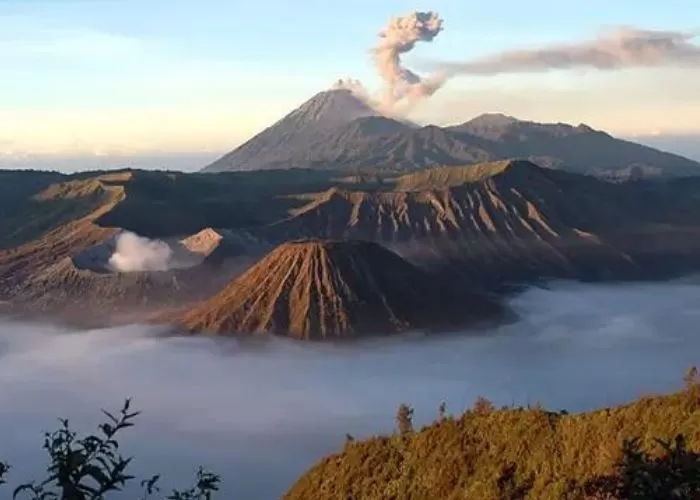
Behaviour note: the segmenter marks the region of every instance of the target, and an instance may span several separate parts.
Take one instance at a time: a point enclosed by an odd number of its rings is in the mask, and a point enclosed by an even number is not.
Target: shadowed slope
[[[513,157],[527,158],[543,166],[584,174],[623,179],[649,177],[700,175],[700,165],[695,161],[633,142],[617,138],[583,124],[576,126],[563,123],[539,123],[523,120],[500,114],[484,114],[463,124],[447,128],[451,132],[464,135],[464,141],[471,142],[481,138],[481,146],[492,154],[494,159]]]
[[[104,174],[84,181],[78,180],[55,184],[38,193],[29,201],[32,205],[23,215],[23,225],[18,231],[31,231],[39,237],[16,247],[0,251],[0,294],[13,294],[12,286],[25,280],[32,274],[45,267],[107,240],[117,232],[117,228],[109,228],[98,225],[96,221],[115,207],[125,198],[124,186],[112,183],[128,181],[131,177],[130,173]]]
[[[346,90],[331,90],[318,94],[282,119],[210,165],[204,168],[203,172],[305,168],[322,170],[380,172],[412,171],[439,165],[461,165],[519,157],[526,158],[546,167],[616,179],[700,175],[700,164],[686,158],[613,137],[585,125],[545,124],[524,121],[498,114],[483,115],[461,125],[443,128],[432,125],[418,127],[381,116]]]
[[[336,239],[352,238],[377,241],[419,261],[426,259],[440,263],[459,261],[470,265],[473,274],[482,274],[487,281],[498,281],[503,278],[516,280],[533,276],[582,277],[592,268],[601,276],[614,267],[621,273],[630,272],[631,261],[625,248],[610,244],[602,237],[626,224],[633,226],[649,222],[645,209],[631,194],[639,195],[642,191],[628,191],[627,187],[610,184],[588,177],[543,169],[526,161],[505,161],[474,166],[437,168],[398,177],[393,188],[364,191],[336,188],[317,194],[306,206],[292,211],[292,216],[269,227],[268,231],[273,238],[316,237]],[[654,209],[660,217],[664,208],[657,205]]]
[[[202,172],[215,172],[280,168],[296,154],[302,154],[307,150],[312,149],[322,136],[332,130],[359,118],[377,116],[376,112],[347,90],[338,89],[321,92],[281,119],[226,155],[204,168]]]
[[[252,268],[210,300],[188,312],[182,322],[188,330],[222,333],[272,333],[300,339],[316,340],[364,335],[393,333],[413,329],[430,329],[457,328],[469,322],[496,316],[501,308],[484,297],[473,294],[459,294],[444,284],[437,283],[426,273],[395,254],[374,243],[355,241],[303,241],[283,244],[271,252]]]

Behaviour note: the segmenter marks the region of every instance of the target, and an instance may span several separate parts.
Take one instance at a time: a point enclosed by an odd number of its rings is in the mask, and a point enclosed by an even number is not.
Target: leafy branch
[[[59,419],[60,427],[55,431],[45,433],[43,449],[48,453],[49,459],[46,478],[40,481],[33,481],[21,484],[13,490],[13,499],[38,500],[105,500],[107,493],[122,491],[125,486],[136,477],[126,472],[134,457],[124,457],[120,452],[118,439],[122,431],[134,426],[134,420],[141,412],[131,410],[131,400],[127,399],[117,414],[101,410],[108,420],[98,426],[98,433],[79,438],[77,433],[71,430],[68,419]],[[211,500],[213,493],[219,490],[220,482],[219,476],[200,467],[196,473],[195,486],[185,490],[175,490],[164,500]],[[159,482],[161,476],[157,475],[140,482],[143,493],[141,500],[147,500],[160,493]],[[0,462],[0,485],[6,484],[10,466],[4,462]]]

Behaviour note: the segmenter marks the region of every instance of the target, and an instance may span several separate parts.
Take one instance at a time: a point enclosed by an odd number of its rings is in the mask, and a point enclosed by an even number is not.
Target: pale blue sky
[[[435,10],[443,17],[445,31],[431,44],[422,44],[405,62],[428,58],[463,60],[506,49],[591,38],[601,29],[622,24],[651,29],[697,29],[700,24],[700,3],[696,0],[588,0],[579,2],[542,0],[489,2],[465,0],[434,0],[424,3],[389,0],[357,0],[342,2],[307,0],[0,0],[0,153],[89,153],[222,150],[232,147],[342,76],[358,77],[371,87],[378,85],[367,50],[375,44],[378,31],[390,16],[417,10]],[[439,123],[461,122],[481,112],[502,111],[537,120],[584,122],[619,133],[632,133],[700,131],[700,79],[685,72],[649,70],[606,74],[559,73],[472,80],[458,78],[415,111],[418,118]]]

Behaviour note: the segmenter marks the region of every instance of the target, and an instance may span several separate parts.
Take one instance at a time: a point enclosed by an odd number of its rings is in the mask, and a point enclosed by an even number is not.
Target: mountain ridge
[[[696,222],[700,212],[700,178],[612,183],[589,176],[547,169],[523,159],[473,165],[438,166],[420,171],[366,174],[302,169],[211,174],[136,171],[67,175],[12,172],[4,174],[6,183],[0,185],[0,226],[0,299],[21,304],[27,309],[58,310],[65,306],[94,312],[130,303],[124,295],[154,298],[171,283],[148,275],[118,276],[103,268],[116,234],[126,231],[176,244],[202,255],[203,263],[194,270],[172,271],[181,286],[183,303],[207,290],[214,279],[226,283],[273,246],[302,238],[369,240],[378,243],[444,281],[461,280],[490,291],[547,279],[607,280],[664,278],[700,268],[700,233]],[[50,297],[42,297],[43,289],[51,289]]]
[[[511,160],[474,166],[440,167],[402,175],[365,189],[346,185],[303,196],[304,205],[291,211],[288,217],[262,228],[262,234],[275,241],[304,237],[319,237],[331,239],[363,239],[379,242],[420,265],[441,267],[449,274],[463,268],[471,279],[478,282],[521,281],[545,276],[573,279],[628,279],[641,274],[650,263],[644,249],[653,244],[660,260],[663,255],[681,261],[698,252],[697,235],[691,237],[693,221],[680,215],[691,207],[678,211],[677,199],[654,184],[608,183],[592,177],[546,169],[525,160]],[[670,226],[688,238],[682,246],[676,237],[666,247],[654,236],[667,231]]]
[[[563,123],[537,123],[498,113],[485,113],[461,124],[443,127],[434,125],[416,126],[381,115],[346,90],[335,89],[319,93],[280,120],[215,162],[203,168],[202,172],[295,168],[334,169],[339,171],[394,172],[418,170],[438,165],[460,165],[502,160],[515,157],[528,159],[544,167],[564,170],[616,180],[632,178],[700,175],[700,163],[680,156],[614,137],[607,133],[583,124],[575,126]]]

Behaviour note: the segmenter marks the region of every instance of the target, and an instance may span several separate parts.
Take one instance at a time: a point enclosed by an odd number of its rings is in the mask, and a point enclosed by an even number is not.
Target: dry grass
[[[639,437],[644,447],[660,452],[653,438],[671,439],[679,433],[685,435],[689,449],[700,450],[700,401],[696,390],[659,397],[645,397],[629,405],[574,415],[563,415],[537,410],[508,409],[484,413],[469,411],[457,419],[447,418],[409,436],[376,437],[365,441],[348,443],[342,453],[325,458],[301,477],[285,496],[287,500],[312,498],[316,500],[345,498],[360,499],[501,499],[498,483],[506,466],[515,466],[516,483],[524,486],[526,499],[580,499],[579,489],[588,481],[613,472],[624,439]]]

